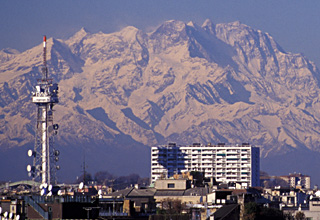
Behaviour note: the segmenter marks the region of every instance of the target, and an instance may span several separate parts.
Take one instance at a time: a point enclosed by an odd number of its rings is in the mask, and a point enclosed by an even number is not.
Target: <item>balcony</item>
[[[209,164],[202,164],[201,167],[204,168],[212,168],[213,166]]]
[[[210,150],[204,150],[200,153],[205,154],[212,154],[212,151]]]
[[[152,165],[152,169],[153,168],[163,169],[164,167],[160,165]]]

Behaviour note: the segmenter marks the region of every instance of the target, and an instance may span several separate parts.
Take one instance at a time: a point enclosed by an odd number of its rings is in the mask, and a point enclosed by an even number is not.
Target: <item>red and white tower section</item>
[[[55,164],[58,160],[59,152],[54,148],[54,144],[53,139],[56,134],[59,127],[58,124],[53,123],[53,106],[59,102],[58,97],[58,83],[52,83],[53,79],[48,79],[48,71],[46,59],[46,36],[44,36],[43,43],[43,56],[42,79],[39,79],[36,86],[35,85],[35,90],[32,94],[32,102],[37,105],[37,109],[35,135],[35,142],[34,149],[28,151],[28,156],[33,157],[33,165],[28,165],[27,168],[30,177],[32,177],[34,181],[39,181],[44,188],[48,188],[52,184],[56,184],[56,171],[60,168]]]

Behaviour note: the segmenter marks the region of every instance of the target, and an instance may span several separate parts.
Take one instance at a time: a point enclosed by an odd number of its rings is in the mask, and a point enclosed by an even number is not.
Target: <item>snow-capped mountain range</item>
[[[60,126],[59,133],[54,141],[62,150],[62,163],[74,165],[66,165],[70,172],[75,171],[78,176],[83,153],[92,166],[98,165],[96,169],[131,173],[136,172],[148,173],[150,160],[149,147],[170,142],[175,142],[182,145],[195,143],[239,143],[248,142],[260,147],[262,160],[295,152],[311,152],[315,154],[319,153],[320,133],[320,73],[314,63],[302,55],[285,52],[269,34],[252,28],[239,22],[215,24],[207,19],[201,27],[191,22],[187,23],[172,20],[165,22],[150,34],[131,26],[127,27],[118,32],[108,34],[102,33],[89,33],[84,28],[66,40],[52,38],[48,40],[47,59],[50,77],[60,85],[59,97],[60,103],[55,106],[54,119]],[[0,147],[3,152],[14,152],[19,149],[33,148],[36,106],[30,101],[31,94],[38,78],[41,78],[42,48],[40,35],[39,45],[21,53],[12,49],[0,50]],[[18,158],[28,160],[25,154]]]

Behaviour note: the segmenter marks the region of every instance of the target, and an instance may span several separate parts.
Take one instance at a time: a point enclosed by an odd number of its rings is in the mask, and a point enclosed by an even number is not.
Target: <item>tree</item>
[[[306,218],[304,213],[300,211],[296,213],[295,218],[297,220],[305,220]]]
[[[293,214],[293,212],[289,211],[287,211],[283,213],[284,219],[287,220],[294,220],[295,218]]]
[[[246,203],[245,206],[244,216],[244,220],[255,220],[260,211],[260,210],[257,204],[253,202],[249,202],[251,203]]]
[[[204,173],[197,171],[191,171],[190,174],[193,178],[193,183],[194,185],[199,187],[204,186]]]
[[[78,184],[82,182],[84,182],[86,184],[90,181],[92,181],[93,180],[91,174],[89,173],[85,173],[85,178],[83,173],[80,177],[77,177],[76,183]]]
[[[162,211],[164,211],[168,214],[181,214],[182,212],[186,208],[184,204],[182,204],[181,200],[177,199],[175,199],[167,198],[161,201],[162,208]]]
[[[268,188],[272,188],[276,186],[280,186],[285,188],[288,187],[289,187],[289,183],[284,180],[280,178],[273,178],[275,179],[271,179],[263,181],[263,187]]]
[[[150,178],[148,177],[144,177],[146,178],[139,178],[138,183],[140,185],[145,186],[149,185],[150,181]]]
[[[260,170],[260,177],[269,177],[269,174],[267,172],[263,171]]]
[[[244,217],[243,219],[246,220],[270,220],[268,219],[277,220],[285,220],[282,211],[281,211],[277,209],[264,207],[256,203],[252,202],[245,204]]]
[[[149,178],[142,178],[137,174],[131,174],[127,176],[122,176],[118,177],[112,174],[107,171],[100,171],[95,174],[94,178],[97,183],[103,185],[110,186],[115,189],[117,190],[132,186],[136,184],[147,185],[149,182]]]
[[[94,177],[95,181],[97,181],[97,183],[103,185],[107,185],[107,181],[108,182],[111,180],[115,179],[116,177],[108,172],[109,171],[100,171],[96,173]]]

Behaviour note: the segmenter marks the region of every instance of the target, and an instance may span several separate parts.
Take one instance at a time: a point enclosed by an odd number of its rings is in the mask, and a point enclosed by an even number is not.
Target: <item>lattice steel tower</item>
[[[33,157],[33,165],[27,165],[27,171],[29,172],[29,176],[33,178],[33,180],[38,181],[46,188],[52,184],[56,184],[56,171],[60,168],[55,164],[58,160],[59,152],[54,147],[53,138],[57,133],[58,128],[59,128],[58,124],[53,124],[53,106],[59,102],[58,97],[58,83],[52,83],[53,79],[48,79],[48,71],[46,59],[46,36],[44,36],[43,41],[43,56],[42,79],[39,79],[36,86],[35,85],[35,90],[32,94],[32,102],[37,105],[37,113],[36,117],[37,119],[35,131],[35,141],[34,150],[28,150],[28,156]]]

